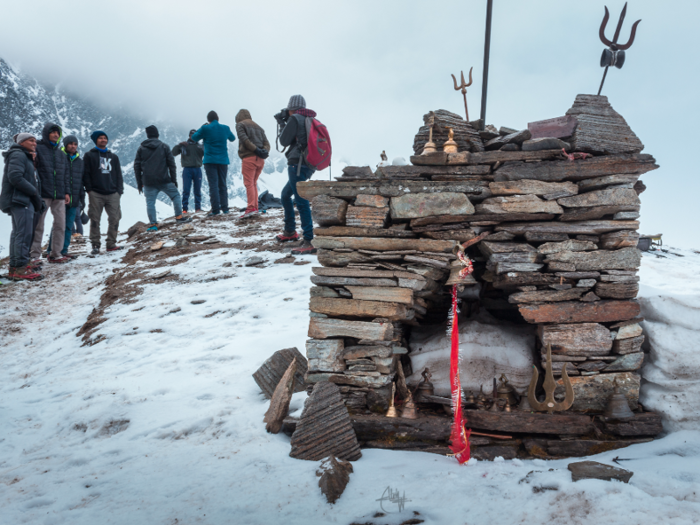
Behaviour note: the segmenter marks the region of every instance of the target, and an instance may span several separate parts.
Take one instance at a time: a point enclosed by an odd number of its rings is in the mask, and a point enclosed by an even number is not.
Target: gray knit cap
[[[74,135],[67,135],[63,140],[63,142],[64,146],[65,146],[71,143],[75,143],[77,144],[79,143],[78,138]]]
[[[306,108],[306,101],[302,95],[293,95],[290,99],[287,108],[289,110],[295,110],[299,109]]]
[[[32,138],[36,139],[36,138],[33,134],[29,133],[19,133],[15,135],[14,134],[13,139],[15,143],[20,144],[26,140]]]

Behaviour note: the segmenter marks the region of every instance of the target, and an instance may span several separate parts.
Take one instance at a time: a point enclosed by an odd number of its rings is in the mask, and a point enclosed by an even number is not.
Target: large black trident
[[[608,48],[603,51],[600,63],[601,67],[605,67],[605,69],[598,93],[600,95],[610,66],[616,66],[619,70],[623,66],[625,59],[625,51],[631,47],[635,39],[637,27],[641,20],[636,21],[632,26],[630,38],[626,44],[619,44],[617,43],[625,17],[627,8],[627,2],[621,13],[612,42],[605,37],[605,30],[610,17],[607,6],[605,6],[605,15],[599,30],[599,36],[601,40]]]

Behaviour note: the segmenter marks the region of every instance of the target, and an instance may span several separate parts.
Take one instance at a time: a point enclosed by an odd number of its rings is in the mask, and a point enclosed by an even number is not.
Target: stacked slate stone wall
[[[312,201],[319,266],[312,269],[307,385],[327,380],[338,384],[349,408],[385,411],[400,362],[405,376],[411,375],[407,338],[412,327],[444,321],[450,306],[448,278],[462,268],[453,252],[455,246],[485,233],[489,235],[466,251],[474,262],[474,274],[460,284],[469,287],[481,286],[477,294],[465,294],[463,312],[480,307],[503,319],[537,325],[537,346],[544,360],[545,346],[551,343],[555,376],[566,365],[576,396],[572,411],[592,413],[603,411],[616,381],[634,411],[638,409],[639,373],[644,358],[637,296],[641,255],[637,249],[641,190],[640,176],[658,167],[621,116],[612,109],[606,98],[580,94],[568,114],[573,125],[570,137],[532,137],[530,131],[489,127],[479,132],[457,116],[444,111],[433,112],[438,147],[447,127],[453,127],[460,152],[416,155],[408,166],[348,167],[336,181],[311,181],[297,185],[300,195]],[[428,114],[413,146],[419,154],[428,137]],[[588,153],[570,158],[563,153]]]

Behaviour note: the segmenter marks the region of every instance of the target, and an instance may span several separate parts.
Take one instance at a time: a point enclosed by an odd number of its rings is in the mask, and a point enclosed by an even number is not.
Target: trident
[[[599,30],[599,36],[601,40],[609,49],[605,49],[602,54],[600,63],[601,67],[605,67],[605,69],[598,93],[600,95],[609,67],[614,66],[619,69],[623,66],[625,59],[625,50],[629,49],[633,43],[636,35],[636,29],[641,20],[636,21],[632,26],[630,38],[625,45],[617,43],[621,30],[624,19],[626,15],[627,4],[626,2],[619,19],[612,42],[605,37],[605,30],[610,17],[607,6],[605,6],[605,15]]]
[[[451,75],[453,79],[454,83],[454,88],[457,92],[461,89],[464,99],[464,101],[466,116],[466,121],[469,122],[468,110],[467,103],[467,96],[466,98],[467,89],[466,88],[472,85],[472,74],[473,66],[469,72],[469,83],[465,82],[463,71],[461,71],[461,85],[458,87],[456,78],[453,74]]]
[[[566,362],[564,362],[562,373],[562,379],[566,393],[564,401],[560,402],[555,401],[554,392],[557,386],[553,376],[551,352],[551,344],[547,344],[547,357],[545,379],[543,386],[546,396],[544,402],[538,402],[535,395],[535,389],[539,378],[539,374],[536,367],[533,366],[534,371],[528,391],[528,400],[533,410],[540,411],[546,411],[551,414],[555,411],[564,411],[569,409],[572,405],[574,401],[574,391],[566,370]]]

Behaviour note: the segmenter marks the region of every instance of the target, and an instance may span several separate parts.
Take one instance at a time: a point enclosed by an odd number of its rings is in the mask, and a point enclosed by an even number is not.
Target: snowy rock
[[[623,469],[607,465],[593,461],[582,461],[584,462],[569,463],[568,468],[572,474],[572,480],[574,482],[585,479],[595,479],[607,481],[616,480],[626,483],[628,483],[634,472]]]
[[[261,264],[265,262],[264,258],[256,255],[245,260],[244,265],[247,267],[256,266]]]
[[[308,365],[306,359],[299,351],[296,347],[276,351],[273,355],[264,362],[253,375],[253,378],[264,394],[266,398],[271,398],[279,382],[294,359],[296,359],[297,365],[295,375],[294,392],[299,392],[305,390],[305,381],[304,377],[307,371]]]
[[[328,503],[333,504],[342,494],[349,481],[350,475],[353,471],[352,463],[339,459],[331,454],[327,459],[323,460],[319,468],[316,473],[320,478],[318,483],[322,493],[326,496]]]

